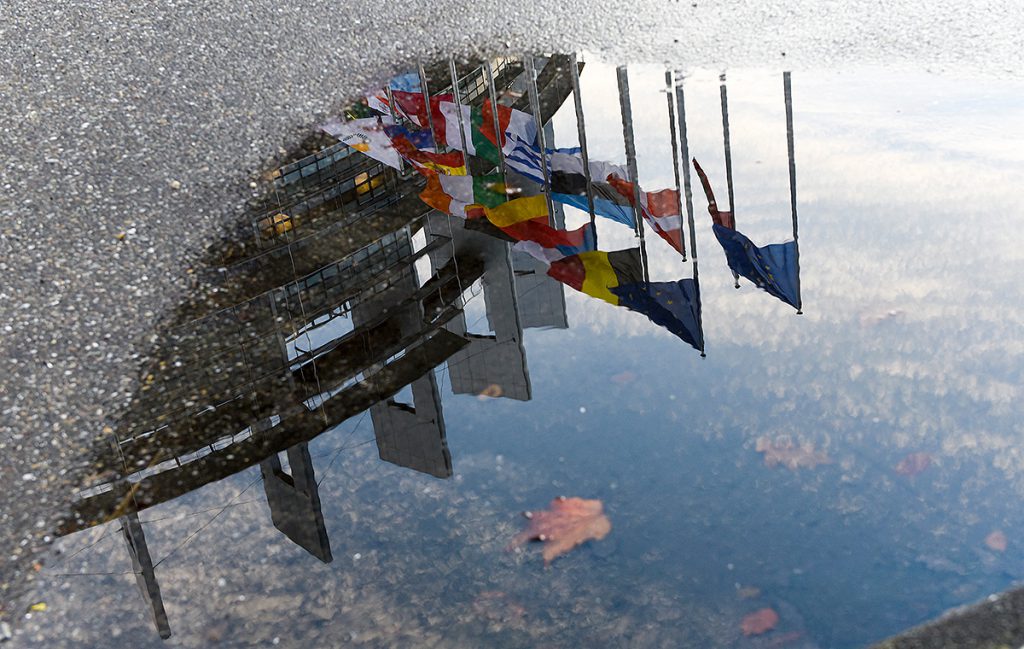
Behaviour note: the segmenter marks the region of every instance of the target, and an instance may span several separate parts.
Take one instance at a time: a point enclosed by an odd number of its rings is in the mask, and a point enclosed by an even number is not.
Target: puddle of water
[[[1021,377],[1020,212],[1022,89],[1019,84],[880,71],[679,73],[654,66],[619,67],[557,54],[415,69],[349,106],[267,179],[267,189],[230,244],[215,246],[173,328],[158,335],[153,364],[122,422],[95,456],[92,476],[73,500],[54,555],[45,562],[20,641],[48,646],[395,646],[565,646],[856,647],[870,644],[955,606],[1008,587],[1024,573],[1018,541],[1022,531]],[[544,565],[538,549],[506,547],[525,523],[518,512],[541,509],[559,495],[601,499],[613,530]],[[748,616],[758,612],[774,626],[760,634]]]

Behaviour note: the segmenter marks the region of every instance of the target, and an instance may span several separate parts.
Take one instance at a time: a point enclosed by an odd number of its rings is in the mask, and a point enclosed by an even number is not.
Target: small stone
[[[182,185],[181,181],[175,180],[171,180],[169,184],[170,184],[171,189],[176,190],[180,189]]]
[[[35,474],[31,473],[25,473],[22,477],[23,482],[24,481],[34,481],[37,479],[36,478]]]

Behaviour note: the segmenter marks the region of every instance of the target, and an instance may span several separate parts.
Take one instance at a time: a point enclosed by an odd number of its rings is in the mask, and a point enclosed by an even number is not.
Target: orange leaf
[[[763,608],[744,617],[741,623],[741,627],[742,631],[745,636],[758,635],[768,632],[776,626],[779,621],[779,616],[772,608]]]
[[[601,540],[611,531],[611,522],[603,513],[603,506],[601,500],[587,500],[576,497],[571,498],[559,497],[552,501],[547,511],[528,512],[524,514],[530,521],[526,529],[515,536],[508,547],[512,549],[535,539],[544,543],[543,556],[546,565],[560,555],[589,540]]]

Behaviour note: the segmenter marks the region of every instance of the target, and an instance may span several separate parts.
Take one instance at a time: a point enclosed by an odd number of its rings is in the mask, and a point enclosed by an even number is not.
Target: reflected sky
[[[1024,516],[1014,504],[1024,491],[1020,394],[1024,323],[1019,276],[1024,219],[1016,192],[1024,178],[1024,88],[1017,82],[871,69],[792,74],[803,315],[744,280],[737,291],[698,185],[693,185],[705,357],[641,314],[596,299],[551,280],[544,264],[419,203],[414,170],[390,171],[328,138],[315,142],[339,158],[307,184],[268,195],[265,210],[245,216],[246,243],[211,250],[210,282],[157,345],[159,364],[114,436],[118,453],[98,449],[94,475],[76,500],[56,553],[44,562],[34,600],[48,604],[26,622],[25,646],[396,646],[544,646],[861,647],[1009,586],[1024,576]],[[761,246],[792,237],[782,72],[740,69],[727,74],[736,227]],[[519,511],[542,508],[557,495],[601,498],[614,527],[608,539],[584,545],[545,568],[536,550],[504,551],[521,526]],[[639,184],[647,191],[675,187],[663,66],[628,66]],[[688,147],[726,200],[719,72],[696,70],[682,74]],[[580,84],[590,159],[626,165],[616,66],[583,57]],[[654,282],[692,278],[692,264],[647,230],[646,266]],[[561,88],[550,122],[549,147],[579,145],[571,91]],[[618,251],[638,244],[633,229],[598,218],[599,248]],[[743,616],[765,607],[779,613],[778,627],[763,635],[743,636]],[[813,449],[827,463],[770,466],[770,449]],[[498,84],[517,102],[518,64],[512,60]],[[589,223],[586,211],[564,207],[566,230]],[[338,205],[317,213],[314,198],[336,190]],[[447,66],[427,66],[429,80],[443,79]]]

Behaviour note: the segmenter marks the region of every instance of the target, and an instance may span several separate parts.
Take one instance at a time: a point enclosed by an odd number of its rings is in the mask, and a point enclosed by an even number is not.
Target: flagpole
[[[682,190],[680,182],[679,159],[679,150],[673,93],[674,89],[674,78],[671,70],[666,70],[665,74],[666,84],[666,93],[671,139],[676,196],[677,210],[680,220],[680,239],[682,259],[683,263],[687,260],[685,239],[682,227]]]
[[[593,233],[596,247],[597,238],[593,184],[589,161],[586,133],[578,68],[576,54],[572,53],[569,63],[578,130],[578,139],[581,151],[582,164],[586,183],[586,188],[591,229]]]
[[[427,79],[424,67],[421,62],[418,66],[418,73],[420,81],[421,91],[423,97],[428,125],[434,145],[435,152],[441,152],[441,144],[437,139],[432,112],[432,108],[430,100],[431,96],[428,88]]]
[[[678,118],[682,157],[683,161],[683,179],[689,232],[690,236],[690,250],[692,259],[696,261],[697,257],[695,229],[690,171],[690,156],[688,148],[688,141],[686,123],[683,83],[681,79],[675,88],[678,110]]]
[[[786,113],[789,174],[792,226],[795,251],[798,305],[797,315],[802,315],[802,300],[800,293],[798,226],[796,189],[796,174],[793,117],[792,108],[791,73],[787,71],[783,73],[785,107]]]
[[[385,87],[385,93],[391,117],[395,125],[399,126],[399,117],[395,107],[394,98],[389,80]],[[399,158],[400,170],[399,168],[400,175],[404,177],[407,170],[405,158],[400,156]]]
[[[459,74],[455,68],[455,56],[450,56],[449,61],[449,70],[452,75],[452,95],[455,100],[456,112],[459,116],[459,135],[462,139],[462,164],[464,172],[469,176],[469,161],[466,157],[466,132],[462,125],[462,102],[459,95]],[[459,287],[459,298],[461,301],[466,290],[462,288],[462,276],[459,272],[459,257],[456,253],[455,244],[455,232],[452,227],[452,215],[445,212],[445,216],[449,225],[449,236],[452,243],[452,264],[455,268],[456,283]],[[423,100],[427,107],[427,118],[432,133],[434,128],[433,107],[430,103],[430,97],[427,93],[427,87],[423,85]],[[420,66],[421,81],[426,81],[423,66]],[[445,129],[445,139],[448,133]]]
[[[505,181],[506,166],[503,148],[502,138],[504,134],[501,130],[498,109],[497,95],[492,66],[488,59],[483,66],[488,85],[489,98],[492,110],[493,126],[496,139],[499,156],[499,167],[503,182]]]
[[[735,226],[735,213],[732,168],[729,124],[728,113],[728,106],[726,84],[726,76],[724,72],[720,76],[720,90],[723,130],[725,164],[726,168],[727,188],[730,209]],[[734,287],[739,290],[738,274],[733,270],[734,282]]]
[[[695,293],[697,305],[697,321],[698,329],[701,334],[701,345],[700,354],[702,358],[706,357],[702,320],[702,309],[700,297],[699,275],[698,268],[698,262],[695,253],[692,257],[693,274]]]
[[[449,66],[452,85],[452,92],[457,115],[465,170],[466,174],[470,176],[469,161],[467,150],[467,145],[462,108],[461,93],[459,88],[458,77],[454,56],[449,56]]]
[[[528,54],[523,57],[525,70],[527,75],[529,99],[536,124],[537,134],[537,139],[536,143],[539,148],[541,166],[543,174],[545,196],[549,219],[549,225],[556,227],[551,195],[550,174],[546,150],[547,150],[540,105],[539,94],[536,82],[537,73],[534,60],[532,55]]]
[[[643,264],[644,281],[649,282],[643,224],[640,214],[640,190],[638,180],[638,176],[630,99],[629,95],[628,74],[625,66],[619,66],[616,71],[619,91],[620,105],[620,111],[622,119],[624,140],[627,162],[627,172],[630,176],[629,180],[633,185],[633,209],[636,226],[636,234],[640,241],[641,257]]]

